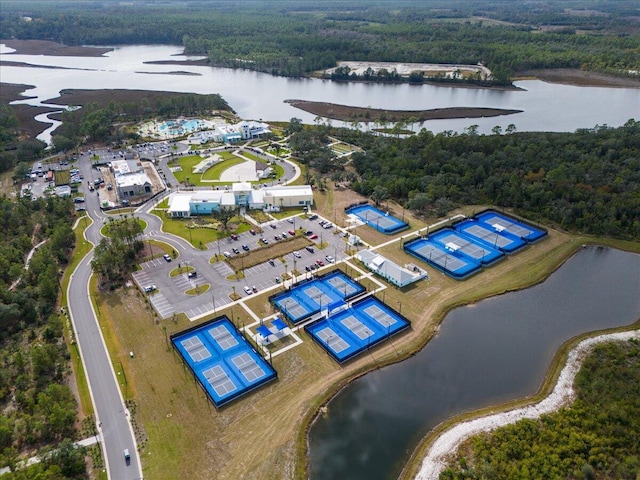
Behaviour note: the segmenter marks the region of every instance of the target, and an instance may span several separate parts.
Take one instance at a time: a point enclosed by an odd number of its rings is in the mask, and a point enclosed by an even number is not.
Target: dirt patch
[[[617,77],[601,73],[584,71],[577,69],[540,69],[538,70],[529,70],[518,73],[518,77],[533,77],[546,82],[582,86],[608,87],[617,88],[640,88],[640,79],[636,79],[624,77]]]
[[[323,102],[317,102],[301,100],[284,100],[288,104],[312,114],[323,117],[341,121],[351,121],[355,120],[362,123],[377,122],[383,118],[392,123],[410,120],[418,122],[437,119],[475,118],[490,117],[520,113],[523,110],[514,110],[490,108],[479,108],[457,107],[443,108],[424,110],[390,110],[367,108],[335,104]]]
[[[32,40],[2,39],[0,42],[5,44],[9,47],[15,49],[17,54],[28,55],[64,56],[87,57],[97,57],[113,50],[113,48],[78,46],[67,46],[53,41],[39,40]]]

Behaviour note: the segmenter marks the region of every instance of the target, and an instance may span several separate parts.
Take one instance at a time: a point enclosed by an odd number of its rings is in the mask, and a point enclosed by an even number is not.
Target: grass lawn
[[[128,396],[135,399],[137,424],[143,424],[147,442],[140,445],[144,476],[156,480],[180,478],[209,479],[214,471],[216,479],[306,478],[306,432],[318,410],[337,392],[356,376],[413,354],[434,336],[443,317],[451,308],[542,281],[583,244],[597,241],[592,238],[571,236],[550,229],[548,238],[462,282],[429,270],[431,278],[404,289],[388,288],[384,293],[386,304],[399,310],[412,321],[412,328],[403,334],[340,367],[301,330],[297,332],[304,343],[272,359],[279,379],[216,411],[169,343],[168,336],[205,321],[190,322],[181,314],[167,320],[160,320],[153,312],[146,297],[135,288],[125,288],[101,295],[101,323],[110,333],[105,334],[114,361],[121,361],[126,375]],[[242,302],[260,316],[273,312],[266,293],[242,297]],[[254,321],[245,308],[238,304],[216,312],[226,314],[238,325],[245,325]],[[407,257],[398,243],[383,248],[383,254],[401,260]],[[640,252],[640,243],[605,241],[601,242]],[[251,253],[271,257],[275,250],[261,249]],[[274,248],[293,247],[296,240],[274,244]],[[363,282],[370,289],[376,284],[368,279]],[[353,268],[341,266],[354,276]],[[128,351],[135,351],[135,358],[129,358]]]
[[[257,162],[261,163],[265,163],[268,161],[246,150],[243,150],[240,152],[242,156]]]
[[[115,219],[112,221],[108,222],[102,227],[100,231],[103,236],[107,237],[111,237],[111,233],[112,227],[116,225],[123,220]],[[137,221],[141,227],[142,231],[146,230],[147,225],[145,221],[137,217]]]
[[[272,216],[277,219],[282,219],[290,217],[294,215],[299,215],[305,213],[304,207],[283,207],[280,212],[271,212]]]
[[[225,232],[210,228],[188,228],[187,225],[194,224],[194,219],[185,219],[166,217],[163,211],[157,210],[152,211],[163,220],[162,230],[181,237],[192,244],[195,248],[206,249],[206,244],[228,236]],[[235,217],[230,220],[229,224],[231,232],[242,233],[251,229],[251,225],[239,217]],[[204,216],[195,219],[197,221],[207,222],[209,221],[214,222],[213,218]]]
[[[234,166],[245,162],[246,160],[235,156],[232,158],[227,159],[213,166],[207,170],[202,174],[202,180],[213,181],[220,181],[220,177],[223,172],[230,168]]]

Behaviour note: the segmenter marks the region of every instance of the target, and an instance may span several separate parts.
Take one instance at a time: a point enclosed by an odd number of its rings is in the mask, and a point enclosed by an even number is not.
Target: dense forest
[[[5,0],[0,15],[0,28],[6,38],[54,40],[69,45],[160,44],[183,44],[188,53],[206,55],[212,65],[252,69],[279,75],[300,76],[333,66],[340,60],[476,64],[481,61],[492,70],[497,83],[506,83],[516,72],[536,68],[569,67],[625,75],[640,71],[640,21],[633,1],[548,1],[534,0],[526,3],[480,0],[472,2],[462,0],[396,1],[392,5],[375,1],[293,1],[285,0],[233,2],[213,1],[168,2],[64,1],[60,2]]]
[[[51,198],[34,201],[23,199],[16,202],[4,196],[0,198],[0,224],[4,225],[0,232],[0,412],[0,465],[14,467],[18,458],[26,452],[38,451],[44,458],[43,462],[11,474],[5,478],[85,478],[84,451],[73,447],[77,407],[74,395],[67,384],[69,354],[63,338],[63,317],[56,309],[61,270],[66,266],[75,241],[71,226],[73,207],[70,199]],[[24,268],[26,254],[42,240],[47,240],[37,250],[31,259],[28,270]]]
[[[331,135],[362,147],[366,152],[353,154],[351,165],[359,176],[351,186],[361,194],[378,198],[391,197],[418,213],[432,211],[442,216],[455,205],[474,204],[489,204],[513,208],[528,218],[553,223],[563,229],[622,238],[640,238],[640,121],[630,120],[620,128],[600,126],[569,133],[521,132],[503,133],[496,129],[493,135],[479,135],[473,125],[460,135],[449,132],[434,134],[426,130],[405,139],[374,135],[346,129],[333,129]],[[321,136],[327,127],[317,127]],[[343,168],[334,161],[333,168]]]
[[[486,479],[598,479],[635,480],[640,477],[640,444],[638,437],[640,426],[640,344],[637,340],[623,343],[614,343],[597,346],[594,351],[585,361],[575,381],[577,398],[571,406],[554,413],[542,416],[539,420],[523,420],[488,434],[477,436],[468,441],[448,468],[440,476],[440,480]]]
[[[20,162],[29,162],[40,158],[44,153],[47,144],[34,138],[24,137],[20,137],[20,129],[19,120],[11,106],[3,103],[0,106],[0,173],[8,171],[14,167]]]

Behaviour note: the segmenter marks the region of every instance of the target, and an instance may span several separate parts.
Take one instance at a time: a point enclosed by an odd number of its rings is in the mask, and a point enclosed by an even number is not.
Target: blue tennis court
[[[227,317],[223,316],[206,323],[171,336],[172,343],[202,387],[217,408],[276,378],[278,374],[273,367],[260,356]]]
[[[370,205],[366,204],[351,207],[344,210],[346,213],[356,215],[359,219],[380,232],[386,234],[392,234],[408,228],[408,224]]]
[[[505,231],[497,231],[489,225],[474,219],[466,219],[456,224],[454,228],[465,235],[472,238],[477,243],[497,249],[505,253],[511,253],[521,248],[526,245],[526,241],[517,236]]]
[[[289,290],[272,295],[269,299],[283,314],[291,323],[296,324],[326,309],[330,311],[342,305],[346,301],[364,292],[365,288],[342,272],[337,270],[323,276],[298,283]]]
[[[353,304],[351,307],[343,309],[328,317],[305,327],[305,329],[319,345],[327,351],[337,362],[342,363],[350,359],[377,344],[404,330],[410,326],[409,320],[374,297],[370,296]]]
[[[483,245],[472,237],[469,237],[450,228],[445,228],[435,232],[428,238],[433,242],[443,247],[445,251],[455,253],[459,252],[461,256],[466,257],[478,262],[482,265],[487,265],[499,259],[504,255],[501,251],[490,246]]]
[[[435,242],[428,238],[419,238],[405,243],[403,248],[406,252],[427,263],[439,270],[457,279],[462,279],[474,273],[481,268],[481,261],[464,255],[459,250],[447,250],[446,247],[439,242]]]
[[[481,223],[497,232],[503,233],[505,232],[523,240],[529,243],[534,242],[544,237],[547,233],[544,229],[535,227],[521,220],[518,220],[508,215],[491,210],[488,210],[474,216]]]

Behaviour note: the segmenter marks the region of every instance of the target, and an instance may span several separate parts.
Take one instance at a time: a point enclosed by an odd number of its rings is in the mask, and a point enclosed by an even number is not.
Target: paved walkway
[[[102,440],[97,436],[92,436],[79,441],[73,445],[87,447],[97,443]],[[39,456],[35,456],[20,462],[16,465],[16,469],[21,469],[40,462],[41,460]],[[13,472],[10,467],[7,466],[0,468],[0,475],[2,475]]]

